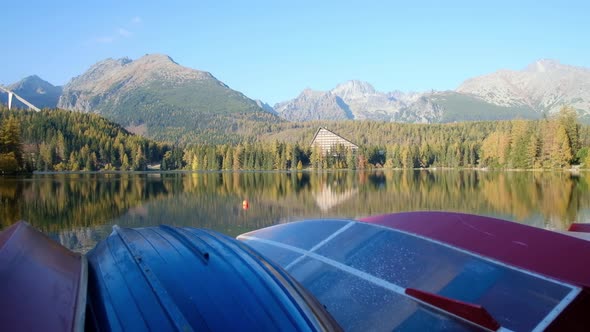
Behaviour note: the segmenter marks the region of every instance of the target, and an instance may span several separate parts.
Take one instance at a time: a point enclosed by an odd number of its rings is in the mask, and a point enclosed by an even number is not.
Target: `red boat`
[[[321,302],[346,331],[437,330],[486,330],[541,331],[546,330],[569,331],[587,331],[590,325],[590,241],[515,223],[487,217],[455,213],[433,212],[412,212],[364,218],[360,221],[344,220],[315,220],[278,225],[241,235],[240,239],[283,267]]]
[[[0,235],[0,329],[4,331],[83,331],[86,300],[87,266],[85,257],[81,255],[70,251],[24,222],[19,222],[3,230]]]

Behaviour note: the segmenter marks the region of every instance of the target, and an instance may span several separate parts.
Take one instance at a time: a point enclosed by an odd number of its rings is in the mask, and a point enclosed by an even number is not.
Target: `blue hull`
[[[97,330],[132,331],[148,330],[163,331],[177,330],[256,331],[332,330],[340,328],[318,302],[281,268],[261,257],[247,246],[231,238],[212,231],[164,226],[134,229],[114,228],[114,232],[87,255],[89,263],[89,308],[87,323]]]

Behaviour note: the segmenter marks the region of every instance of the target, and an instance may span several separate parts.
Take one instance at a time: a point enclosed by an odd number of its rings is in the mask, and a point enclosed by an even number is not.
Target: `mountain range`
[[[498,120],[518,118],[533,119],[556,113],[564,105],[574,106],[583,122],[590,123],[590,69],[562,64],[554,60],[539,60],[520,70],[500,70],[490,74],[468,79],[455,90],[420,92],[379,92],[369,83],[357,80],[345,82],[328,91],[304,90],[294,99],[278,103],[273,107],[259,100],[253,100],[241,93],[232,89],[209,73],[181,66],[168,56],[159,54],[149,54],[134,60],[127,58],[103,60],[90,67],[86,72],[72,79],[63,87],[56,87],[36,76],[31,76],[7,87],[39,107],[55,107],[77,111],[98,113],[124,126],[131,131],[153,138],[179,142],[236,141],[246,132],[252,134],[270,124],[286,121],[333,120],[368,120],[425,123],[440,123],[475,120]]]
[[[296,121],[311,120],[369,119],[374,120],[431,123],[440,123],[471,120],[492,120],[511,119],[516,117],[533,119],[556,113],[564,105],[573,106],[585,122],[590,122],[590,69],[565,65],[553,60],[540,60],[531,64],[521,71],[501,70],[491,74],[468,79],[454,91],[435,91],[419,93],[415,92],[405,93],[400,91],[384,92],[376,91],[369,83],[355,80],[343,83],[328,91],[313,91],[307,88],[296,98],[275,105],[274,110],[283,118]]]

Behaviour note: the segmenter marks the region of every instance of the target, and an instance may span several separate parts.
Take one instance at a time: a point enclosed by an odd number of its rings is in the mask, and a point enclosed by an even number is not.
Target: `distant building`
[[[320,127],[315,134],[311,144],[312,147],[317,145],[321,148],[323,155],[327,154],[330,150],[338,145],[341,145],[348,149],[353,149],[351,150],[356,151],[359,147],[348,140],[332,132],[325,128]]]

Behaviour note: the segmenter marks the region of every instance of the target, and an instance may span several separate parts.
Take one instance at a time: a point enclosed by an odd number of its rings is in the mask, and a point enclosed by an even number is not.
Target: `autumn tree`
[[[572,160],[568,161],[572,163],[578,161],[575,158],[581,146],[579,131],[580,131],[580,124],[578,120],[578,116],[576,111],[573,107],[569,106],[563,106],[560,110],[558,115],[559,123],[565,130],[568,142],[572,157]]]
[[[4,120],[0,126],[0,173],[12,173],[21,170],[23,166],[23,158],[22,151],[20,122],[13,116],[11,116]]]

